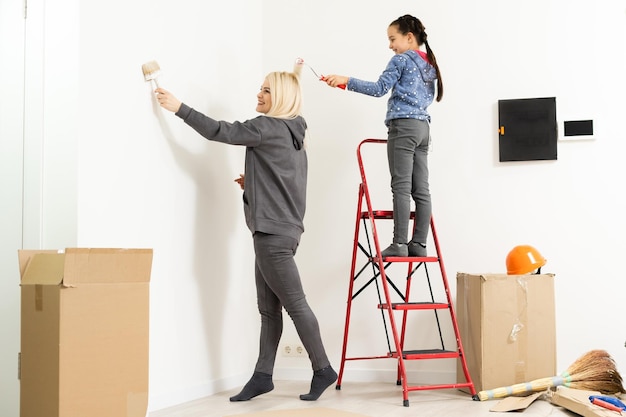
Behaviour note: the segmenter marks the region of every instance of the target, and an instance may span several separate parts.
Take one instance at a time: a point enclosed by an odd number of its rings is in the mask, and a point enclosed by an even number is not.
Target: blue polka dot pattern
[[[411,50],[401,54],[397,54],[392,57],[384,71],[376,82],[366,81],[350,77],[347,86],[348,90],[376,97],[384,96],[391,89],[391,95],[388,102],[385,124],[394,119],[411,118],[430,121],[430,116],[427,109],[434,99],[435,91],[436,69],[415,51]]]

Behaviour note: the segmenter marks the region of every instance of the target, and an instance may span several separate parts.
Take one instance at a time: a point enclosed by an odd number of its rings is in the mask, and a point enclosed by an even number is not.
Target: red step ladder
[[[362,182],[359,187],[358,203],[348,297],[341,363],[336,388],[340,390],[346,362],[351,361],[374,359],[397,359],[397,385],[402,385],[404,406],[409,406],[408,393],[412,391],[441,389],[468,388],[472,396],[476,394],[467,366],[447,279],[434,222],[431,216],[430,225],[432,237],[436,251],[436,256],[420,257],[380,257],[381,249],[375,223],[380,220],[393,220],[393,211],[373,210],[365,173],[361,151],[362,146],[366,144],[387,144],[387,139],[365,139],[357,147],[357,156]],[[388,349],[387,354],[374,356],[347,356],[351,315],[354,299],[373,284],[376,291]],[[428,385],[408,385],[406,363],[413,360],[446,359],[457,358],[464,373],[466,382]],[[432,349],[406,350],[405,345],[409,312],[433,310],[441,346]],[[453,329],[456,343],[453,349],[446,349],[438,311],[448,311]],[[445,301],[435,301],[433,287],[428,269],[428,264],[438,263],[445,296]],[[418,270],[424,270],[428,290],[418,296],[422,297],[422,301],[411,301],[411,284]],[[407,265],[407,272],[401,278],[406,281],[402,291],[387,272],[395,263],[403,263]],[[357,259],[365,259],[365,264],[357,271]],[[372,274],[361,279],[357,288],[357,280],[370,270]],[[398,326],[396,315],[401,315],[401,321]],[[414,211],[410,219],[414,221]]]

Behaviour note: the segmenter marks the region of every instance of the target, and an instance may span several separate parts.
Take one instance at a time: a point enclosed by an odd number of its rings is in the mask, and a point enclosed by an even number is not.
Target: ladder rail
[[[448,303],[450,306],[450,313],[451,317],[458,350],[460,355],[460,360],[466,381],[470,384],[468,386],[472,395],[475,395],[476,391],[471,378],[467,364],[465,353],[461,339],[455,311],[452,307],[452,297],[449,291],[449,286],[443,260],[441,255],[438,238],[433,240],[436,246],[436,250],[439,255],[440,259],[439,265],[443,281]],[[431,215],[431,228],[434,236],[436,236],[436,228]]]
[[[373,210],[362,157],[361,149],[363,145],[370,143],[386,144],[388,140],[378,139],[366,139],[361,142],[357,148],[357,158],[362,182],[361,186],[366,203],[366,206],[376,252],[375,261],[378,265],[383,291],[388,305],[384,308],[387,310],[389,323],[392,332],[396,351],[401,352],[402,348],[400,341],[397,337],[398,333],[396,325],[396,321],[390,301],[391,300],[388,283],[383,260],[381,253],[380,244],[376,227],[374,211]],[[406,375],[406,369],[403,356],[398,355],[398,367],[402,375]],[[401,382],[403,389],[403,393],[405,404],[408,400],[407,381],[404,377]]]
[[[360,227],[360,217],[359,215],[362,209],[363,193],[363,187],[359,185],[359,194],[357,206],[357,212],[355,230],[353,244],[353,248],[350,277],[348,295],[346,307],[346,319],[344,329],[344,340],[342,348],[342,354],[341,363],[338,375],[336,389],[340,389],[345,368],[349,327],[353,297],[354,282],[355,278],[356,262],[359,243]]]
[[[369,255],[359,242],[360,226],[361,226],[363,197],[367,196],[366,189],[366,184],[362,183],[359,188],[359,195],[357,209],[356,223],[355,228],[350,280],[346,310],[346,321],[344,329],[344,342],[342,348],[342,358],[337,380],[336,389],[339,390],[345,369],[345,362],[356,358],[347,358],[347,343],[349,331],[349,324],[351,316],[351,310],[353,299],[374,281],[378,298],[379,304],[383,303],[381,297],[379,284],[377,277],[381,274],[376,272],[376,268],[371,257],[371,248],[369,236],[364,217],[363,220],[364,226],[363,228],[367,236]],[[374,276],[355,293],[354,286],[356,279],[371,263]],[[368,255],[369,259],[368,263],[363,266],[359,272],[355,276],[358,249],[360,249]],[[389,333],[383,309],[380,311],[387,342],[388,351],[392,350]],[[370,207],[368,214],[369,219],[375,218],[371,209],[371,204],[368,198],[368,207]],[[376,238],[375,242],[376,248],[376,253],[379,253],[379,246]],[[383,274],[383,282],[387,279]],[[362,178],[364,178],[364,173],[362,170]],[[373,232],[376,237],[375,228]]]

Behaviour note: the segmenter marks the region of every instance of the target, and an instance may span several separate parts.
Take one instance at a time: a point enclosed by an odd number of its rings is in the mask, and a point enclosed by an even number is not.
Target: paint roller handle
[[[346,84],[339,84],[335,87],[337,87],[344,90],[346,89]],[[326,77],[322,75],[320,78],[320,81],[322,81],[326,82],[327,80],[327,78]]]

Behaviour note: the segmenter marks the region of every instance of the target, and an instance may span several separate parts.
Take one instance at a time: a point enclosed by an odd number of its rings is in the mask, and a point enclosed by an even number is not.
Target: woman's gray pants
[[[286,310],[293,322],[304,347],[308,353],[314,371],[330,366],[321,338],[318,322],[306,299],[297,267],[294,258],[299,243],[296,239],[289,237],[256,232],[253,238],[256,257],[255,268],[255,276],[257,292],[257,303],[261,318],[261,327],[259,355],[255,371],[272,375],[283,326],[282,306]]]

